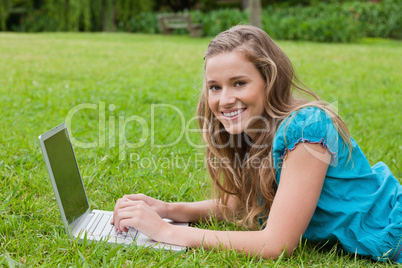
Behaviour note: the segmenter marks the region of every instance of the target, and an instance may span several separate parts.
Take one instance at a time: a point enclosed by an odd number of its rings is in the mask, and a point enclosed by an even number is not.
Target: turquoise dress
[[[349,152],[328,114],[317,107],[307,107],[291,114],[280,126],[274,139],[273,148],[273,155],[278,185],[280,181],[281,167],[287,152],[293,150],[299,142],[320,143],[332,153],[332,160],[328,169],[316,210],[303,236],[309,241],[333,244],[339,242],[345,251],[371,257],[375,260],[386,261],[390,260],[395,262],[402,263],[402,186],[384,163],[380,162],[371,167],[364,154],[356,142],[352,138],[352,158],[348,161]]]

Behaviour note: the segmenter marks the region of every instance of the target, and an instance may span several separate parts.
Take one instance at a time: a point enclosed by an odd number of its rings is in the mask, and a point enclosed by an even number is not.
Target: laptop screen
[[[45,140],[44,143],[47,153],[49,162],[53,173],[54,178],[66,218],[69,224],[71,224],[79,217],[87,211],[89,207],[79,171],[71,143],[68,137],[67,128],[64,128],[59,132]]]

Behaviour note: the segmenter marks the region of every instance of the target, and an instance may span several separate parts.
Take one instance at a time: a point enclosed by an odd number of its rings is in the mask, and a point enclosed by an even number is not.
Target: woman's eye
[[[209,89],[213,91],[219,90],[221,88],[218,86],[210,86]]]
[[[245,82],[237,82],[236,81],[235,86],[238,87],[242,86],[246,84]]]

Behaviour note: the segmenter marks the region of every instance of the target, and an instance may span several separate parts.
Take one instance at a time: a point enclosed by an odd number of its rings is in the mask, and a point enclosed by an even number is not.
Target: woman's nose
[[[230,89],[224,88],[223,88],[221,93],[219,105],[222,107],[229,106],[235,103],[236,102],[236,98],[235,94],[232,93]]]

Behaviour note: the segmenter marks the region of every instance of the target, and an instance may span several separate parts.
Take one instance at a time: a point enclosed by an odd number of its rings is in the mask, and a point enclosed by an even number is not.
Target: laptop
[[[80,243],[86,238],[88,242],[99,241],[107,241],[107,243],[116,243],[124,245],[141,245],[158,249],[172,250],[177,252],[186,249],[185,247],[157,242],[134,229],[130,227],[128,232],[118,233],[110,222],[113,215],[113,211],[92,210],[90,209],[86,194],[68,131],[66,123],[62,124],[39,136],[40,144],[49,175],[65,229],[69,237],[78,239]],[[190,223],[179,223],[164,219],[166,221],[172,224],[177,225],[188,226]]]

